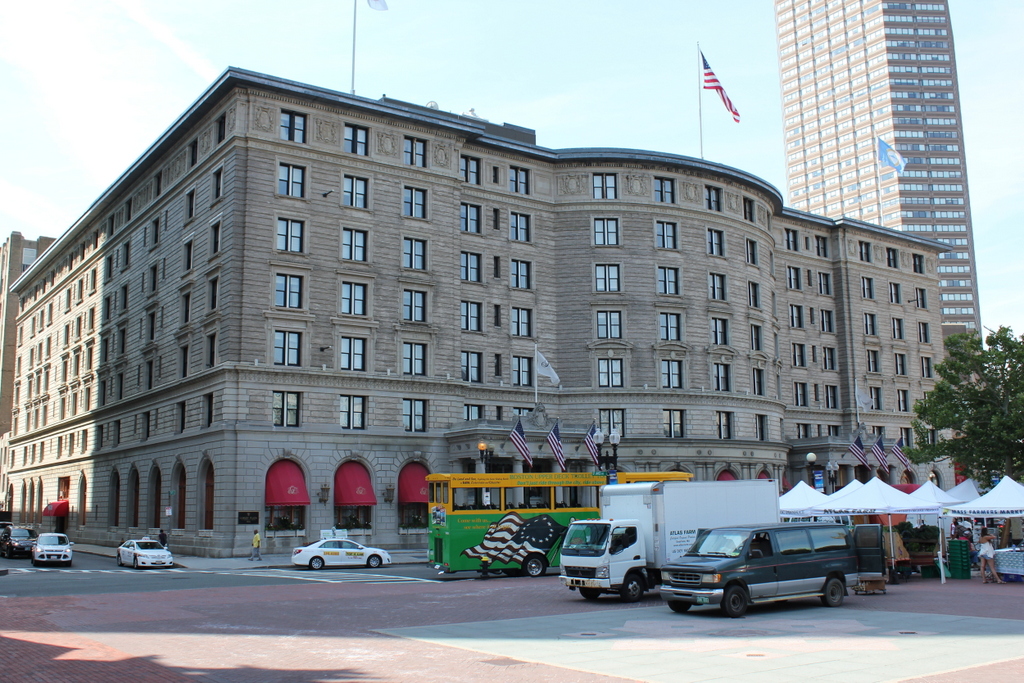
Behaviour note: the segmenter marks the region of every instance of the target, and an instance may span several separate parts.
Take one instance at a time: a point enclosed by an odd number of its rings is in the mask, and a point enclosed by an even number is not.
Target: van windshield
[[[595,557],[603,554],[606,544],[610,525],[599,523],[573,523],[568,530],[561,552],[563,555],[574,556],[590,556]]]
[[[718,529],[716,530],[706,530],[701,533],[691,548],[686,555],[708,556],[733,557],[739,556],[751,532],[740,530]]]

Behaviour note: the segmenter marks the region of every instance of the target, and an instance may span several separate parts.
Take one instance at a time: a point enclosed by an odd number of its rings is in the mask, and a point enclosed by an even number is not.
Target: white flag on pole
[[[367,3],[372,9],[380,11],[387,11],[388,7],[386,1],[387,0],[367,0]]]
[[[536,349],[536,363],[537,367],[536,371],[537,375],[547,376],[555,386],[560,384],[560,380],[558,375],[551,365],[540,351]]]
[[[861,387],[856,387],[855,392],[856,401],[860,408],[864,410],[869,410],[874,406],[874,402],[869,392],[864,391]]]

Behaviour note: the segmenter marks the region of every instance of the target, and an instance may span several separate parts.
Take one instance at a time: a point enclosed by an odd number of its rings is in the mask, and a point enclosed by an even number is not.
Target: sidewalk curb
[[[112,547],[108,553],[105,549],[76,549],[75,552],[99,557],[115,559],[116,555]],[[270,564],[263,561],[253,561],[254,568],[269,569],[289,569],[303,566],[289,563],[281,564]],[[220,568],[196,569],[200,571],[240,571],[249,569],[245,565]],[[411,561],[393,561],[390,566],[429,564],[426,559]],[[203,560],[217,560],[225,562],[238,561],[249,561],[244,556],[224,558],[195,558]],[[183,562],[176,559],[172,568],[191,569],[186,558]],[[183,556],[191,559],[194,556]]]

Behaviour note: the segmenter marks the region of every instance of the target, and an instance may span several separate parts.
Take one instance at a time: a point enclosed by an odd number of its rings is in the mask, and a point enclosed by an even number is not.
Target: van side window
[[[776,540],[780,549],[780,554],[785,555],[803,554],[812,552],[809,538],[806,529],[794,529],[792,530],[779,530],[775,532]]]
[[[636,543],[637,539],[637,532],[635,528],[631,527],[613,529],[612,537],[609,549],[611,554],[617,554]]]
[[[759,532],[754,535],[751,541],[750,550],[759,550],[762,558],[765,558],[773,556],[772,548],[769,535],[767,532]]]
[[[830,528],[813,528],[809,529],[814,549],[817,552],[822,552],[848,549],[850,546],[847,534],[844,529],[837,527]]]

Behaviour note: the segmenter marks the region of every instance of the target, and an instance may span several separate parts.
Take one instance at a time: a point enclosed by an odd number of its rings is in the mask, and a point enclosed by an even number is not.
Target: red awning
[[[428,503],[428,488],[425,479],[429,472],[425,466],[419,463],[409,463],[401,470],[398,480],[398,503]]]
[[[892,486],[898,490],[908,494],[912,493],[922,486],[919,484],[893,484]]]
[[[43,511],[43,516],[58,517],[65,517],[68,515],[69,505],[69,500],[58,500],[48,504]]]
[[[717,481],[727,481],[736,480],[736,476],[732,472],[728,470],[723,470],[717,477]]]
[[[765,471],[763,470],[758,474],[757,478],[760,479],[770,479],[770,478],[769,474]]]
[[[298,464],[290,460],[279,460],[270,467],[266,475],[265,496],[265,506],[288,506],[309,505],[310,501],[303,473]]]
[[[355,461],[347,461],[336,470],[334,485],[335,485],[334,500],[336,506],[376,505],[377,503],[369,473],[363,465]]]

